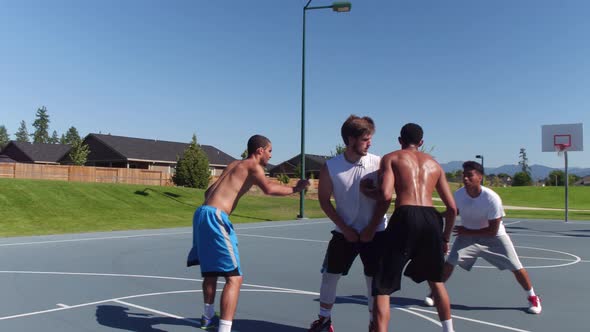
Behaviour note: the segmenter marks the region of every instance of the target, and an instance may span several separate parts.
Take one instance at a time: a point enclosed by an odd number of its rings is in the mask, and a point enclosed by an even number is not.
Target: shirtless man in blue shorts
[[[300,179],[295,187],[285,186],[271,181],[265,176],[264,169],[272,155],[272,144],[265,136],[255,135],[248,140],[248,159],[232,162],[206,191],[204,204],[196,210],[193,220],[193,246],[189,254],[187,262],[187,266],[200,265],[203,278],[204,313],[201,319],[201,329],[214,328],[217,324],[214,308],[217,280],[220,276],[225,278],[225,284],[221,296],[221,309],[218,332],[230,332],[234,315],[236,310],[240,288],[243,280],[237,244],[236,234],[228,217],[236,207],[239,200],[253,185],[258,186],[266,195],[284,196],[299,192],[309,187],[309,181]]]
[[[428,281],[431,287],[444,332],[453,332],[449,298],[442,279],[443,275],[444,255],[448,250],[448,243],[457,213],[454,200],[444,173],[440,165],[429,155],[420,151],[423,135],[422,129],[418,124],[408,123],[402,127],[399,142],[402,148],[386,155],[381,159],[379,192],[383,201],[390,202],[395,191],[395,210],[385,231],[386,242],[373,282],[375,332],[387,332],[390,316],[390,294],[400,289],[402,272],[416,282]],[[443,216],[433,207],[432,194],[435,188],[446,207],[443,231]],[[382,205],[378,204],[372,222],[378,222],[377,217],[383,215],[384,211]]]

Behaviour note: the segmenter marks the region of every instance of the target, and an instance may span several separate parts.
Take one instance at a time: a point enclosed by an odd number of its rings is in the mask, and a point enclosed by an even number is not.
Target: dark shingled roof
[[[5,155],[0,155],[0,163],[15,163],[16,161]]]
[[[9,151],[11,145],[21,151],[33,162],[47,162],[56,163],[70,151],[71,146],[67,144],[34,143],[11,141],[4,149],[3,151]]]
[[[294,172],[298,165],[300,165],[301,154],[281,163],[270,169],[269,173],[273,176],[283,173],[290,174]],[[319,171],[326,161],[332,157],[319,155],[307,154],[305,156],[306,173],[312,171]]]
[[[177,162],[177,156],[182,155],[184,151],[189,145],[188,143],[174,142],[150,139],[135,138],[129,137],[100,134],[89,134],[89,136],[93,136],[122,156],[128,159],[159,161],[165,161],[173,163]],[[207,156],[210,165],[227,165],[236,159],[212,146],[206,145],[200,145]]]

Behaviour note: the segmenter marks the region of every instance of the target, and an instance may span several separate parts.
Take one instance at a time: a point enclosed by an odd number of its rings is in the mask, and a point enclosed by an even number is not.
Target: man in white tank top
[[[377,268],[378,256],[387,220],[385,215],[380,217],[380,222],[371,223],[375,207],[380,202],[370,197],[372,191],[363,189],[377,184],[377,173],[380,162],[380,157],[368,153],[375,127],[372,118],[352,115],[342,124],[341,133],[346,147],[345,152],[328,160],[322,168],[320,172],[318,195],[321,208],[335,225],[326,253],[322,269],[322,279],[320,291],[320,302],[319,319],[313,322],[308,331],[315,332],[323,331],[334,332],[331,317],[331,310],[335,301],[337,284],[340,277],[347,274],[356,257],[360,255],[363,263],[366,280],[370,322],[368,331],[372,331],[372,308],[373,302],[371,294],[372,280]]]

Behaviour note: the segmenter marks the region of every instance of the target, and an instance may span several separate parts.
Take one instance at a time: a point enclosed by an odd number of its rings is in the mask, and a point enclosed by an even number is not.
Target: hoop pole
[[[568,195],[569,184],[568,169],[568,154],[567,150],[564,150],[565,170],[565,222],[568,222]]]

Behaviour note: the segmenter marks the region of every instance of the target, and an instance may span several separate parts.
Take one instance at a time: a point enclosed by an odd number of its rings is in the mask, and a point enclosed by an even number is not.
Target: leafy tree
[[[514,174],[513,179],[512,186],[529,186],[533,183],[532,178],[529,173],[522,171],[524,172],[518,172]]]
[[[29,137],[29,135],[26,124],[24,120],[21,120],[19,128],[15,134],[16,140],[16,141],[21,142],[30,142]]]
[[[59,137],[56,131],[54,130],[51,137],[50,137],[48,142],[52,144],[58,144],[59,142]]]
[[[526,154],[526,150],[525,148],[521,148],[519,154],[520,161],[519,162],[520,167],[521,165],[522,172],[527,173],[529,176],[530,178],[531,170],[531,169],[528,164],[528,159]]]
[[[76,128],[72,126],[73,127],[70,127],[66,133],[63,142],[64,140],[64,144],[69,144],[73,145],[78,142],[81,142],[82,140]]]
[[[344,153],[345,149],[346,151],[346,146],[345,146],[342,144],[337,144],[335,148],[335,152],[332,152],[331,150],[331,155],[332,157],[337,156]]]
[[[10,140],[9,135],[5,126],[4,125],[0,125],[0,150],[1,150],[8,144]]]
[[[184,152],[182,156],[177,160],[176,172],[173,177],[173,181],[176,185],[204,189],[208,187],[211,174],[209,168],[209,162],[206,155],[197,143],[197,139],[195,134],[193,134],[192,140],[188,148]]]
[[[241,155],[242,160],[243,159],[247,159],[248,155],[248,149],[245,149]]]
[[[86,163],[88,155],[90,152],[89,146],[86,144],[82,144],[84,143],[80,140],[78,141],[73,143],[70,151],[69,156],[72,161],[74,165],[82,166]]]
[[[62,134],[59,140],[59,143],[62,144],[67,144],[66,141],[66,139],[65,134]]]
[[[564,186],[565,182],[565,172],[560,170],[555,170],[550,172],[548,176],[545,180],[544,182],[546,186]]]
[[[33,124],[33,127],[35,127],[35,132],[32,134],[34,143],[48,143],[50,139],[48,134],[49,122],[50,122],[46,107],[42,105],[42,107],[38,109],[36,115],[36,119]]]
[[[290,180],[289,176],[286,174],[282,173],[276,176],[278,181],[283,184],[288,184]]]

